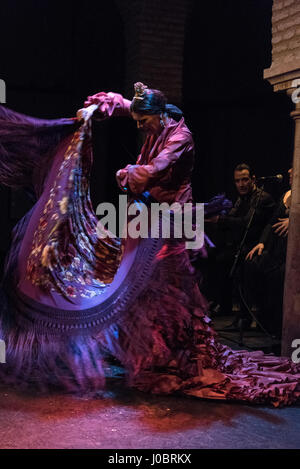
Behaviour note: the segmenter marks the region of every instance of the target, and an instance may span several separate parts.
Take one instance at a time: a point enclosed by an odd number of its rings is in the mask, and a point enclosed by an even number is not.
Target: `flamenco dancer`
[[[58,390],[75,393],[93,393],[104,387],[109,364],[104,361],[108,353],[114,356],[123,364],[126,374],[127,385],[143,391],[160,394],[178,393],[203,398],[244,401],[254,403],[271,403],[276,406],[296,402],[300,397],[300,367],[286,358],[280,358],[258,352],[234,351],[220,344],[206,317],[207,303],[199,291],[184,240],[173,244],[160,238],[126,239],[124,245],[119,238],[98,238],[96,230],[98,221],[93,211],[89,194],[89,180],[92,160],[91,137],[91,118],[103,119],[113,116],[131,116],[148,135],[136,164],[117,171],[118,185],[137,197],[146,190],[158,202],[192,202],[190,178],[193,166],[194,145],[191,133],[185,124],[180,110],[167,104],[164,94],[139,83],[135,86],[135,96],[131,102],[114,93],[100,93],[89,97],[75,119],[41,120],[18,114],[5,108],[0,107],[0,181],[11,187],[23,187],[35,190],[37,202],[14,229],[11,248],[6,263],[1,302],[0,335],[7,347],[6,364],[0,366],[1,380],[6,383],[42,391]]]

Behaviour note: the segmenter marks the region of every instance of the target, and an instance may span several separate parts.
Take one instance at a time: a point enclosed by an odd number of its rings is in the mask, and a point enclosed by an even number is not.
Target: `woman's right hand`
[[[264,249],[264,244],[262,243],[258,243],[248,254],[247,253],[246,260],[252,260],[253,256],[257,253],[260,256],[262,253]]]
[[[98,107],[96,104],[92,104],[88,106],[88,107],[80,109],[77,112],[77,117],[79,121],[85,121],[85,122],[91,118]]]
[[[84,108],[88,108],[95,104],[97,111],[97,119],[102,120],[114,116],[122,116],[131,117],[130,110],[131,101],[126,99],[120,94],[112,92],[101,92],[92,96],[88,96],[88,97],[84,103]]]

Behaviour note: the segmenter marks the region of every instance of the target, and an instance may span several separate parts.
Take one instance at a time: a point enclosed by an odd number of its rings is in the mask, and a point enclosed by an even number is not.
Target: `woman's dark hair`
[[[167,104],[167,101],[165,96],[160,90],[150,89],[145,85],[139,82],[134,84],[135,91],[135,95],[131,102],[130,111],[140,114],[153,115],[163,113],[165,113],[172,118],[177,121],[181,119],[183,115],[182,111],[177,107],[171,104]]]

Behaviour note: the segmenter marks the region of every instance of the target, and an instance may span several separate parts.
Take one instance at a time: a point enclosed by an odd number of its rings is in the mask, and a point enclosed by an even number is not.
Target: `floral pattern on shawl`
[[[120,239],[114,238],[98,239],[96,231],[98,221],[94,213],[90,199],[89,180],[92,160],[91,139],[91,125],[88,121],[76,131],[65,153],[53,185],[34,234],[31,251],[27,261],[27,279],[37,286],[46,291],[55,291],[68,298],[74,298],[78,296],[85,298],[91,298],[104,292],[112,281],[120,262],[122,252]]]

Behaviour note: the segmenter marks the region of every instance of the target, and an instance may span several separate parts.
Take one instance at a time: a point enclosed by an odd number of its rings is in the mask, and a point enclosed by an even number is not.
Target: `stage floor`
[[[88,449],[248,449],[300,449],[300,405],[278,409],[266,406],[259,406],[174,396],[154,396],[126,389],[123,384],[122,369],[114,365],[112,378],[108,381],[108,389],[93,398],[82,398],[63,395],[53,395],[49,397],[22,394],[6,387],[0,387],[0,448],[33,449],[45,448]],[[255,329],[245,333],[245,344],[253,348],[267,346],[266,337]],[[238,332],[225,332],[223,342],[238,349]],[[232,317],[214,318],[214,328],[219,329],[231,322]]]
[[[234,448],[252,449],[256,448],[283,449],[300,448],[300,405],[278,409],[263,406],[254,406],[214,401],[202,401],[194,399],[174,397],[159,397],[118,389],[111,389],[97,398],[89,399],[58,395],[49,397],[26,396],[1,387],[0,392],[0,447],[8,449],[64,449],[139,449],[143,448],[154,449],[227,449]]]

